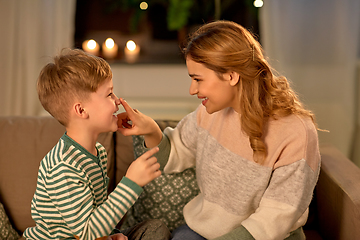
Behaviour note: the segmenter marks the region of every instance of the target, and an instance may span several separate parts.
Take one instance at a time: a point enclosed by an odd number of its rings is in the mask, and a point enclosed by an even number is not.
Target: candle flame
[[[114,48],[115,44],[114,40],[111,38],[107,38],[105,42],[105,46],[110,49]]]
[[[98,43],[94,40],[92,39],[87,42],[87,47],[92,50],[96,48],[97,44]]]
[[[126,44],[127,49],[131,51],[134,51],[136,48],[137,47],[134,41],[133,40],[129,40]]]

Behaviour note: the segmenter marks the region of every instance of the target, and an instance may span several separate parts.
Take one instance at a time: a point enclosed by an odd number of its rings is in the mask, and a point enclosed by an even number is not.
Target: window
[[[94,54],[101,56],[111,61],[118,63],[183,63],[184,61],[180,50],[185,41],[188,34],[201,24],[214,20],[216,14],[220,15],[219,19],[232,20],[242,25],[254,33],[259,36],[258,17],[258,8],[254,7],[253,0],[245,0],[241,1],[237,0],[183,0],[179,1],[163,0],[149,0],[144,2],[137,0],[78,0],[76,11],[75,42],[75,48],[83,48],[84,41],[92,39],[96,41],[98,45],[94,50]],[[107,38],[113,39],[115,46],[113,55],[107,55],[106,48],[104,44]],[[137,50],[124,51],[128,40],[133,40],[137,46]],[[218,3],[221,7],[216,7]],[[176,7],[173,3],[177,3]]]

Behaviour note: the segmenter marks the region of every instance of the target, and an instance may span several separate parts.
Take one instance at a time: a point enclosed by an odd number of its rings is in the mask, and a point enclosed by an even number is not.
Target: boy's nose
[[[120,99],[114,94],[113,93],[113,97],[116,105],[120,105]]]

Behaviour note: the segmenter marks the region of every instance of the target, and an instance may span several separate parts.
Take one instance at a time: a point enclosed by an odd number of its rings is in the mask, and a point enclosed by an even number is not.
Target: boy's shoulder
[[[62,137],[58,140],[57,144],[51,149],[43,159],[42,162],[46,161],[48,166],[51,167],[55,165],[64,160],[63,157],[65,152],[66,153],[71,147],[72,149],[72,144],[70,143],[69,142],[67,138],[66,133],[64,133]]]
[[[93,161],[97,162],[99,161],[97,157],[91,154],[83,147],[78,143],[73,140],[68,136],[64,132],[64,134],[59,140],[57,144],[48,152],[46,156],[42,159],[40,168],[46,171],[53,171],[53,169],[58,168],[64,165],[71,167],[77,168],[84,164],[84,161]],[[106,151],[104,147],[100,143],[96,143],[96,147],[99,155],[99,159],[103,159],[106,155]]]
[[[63,139],[63,137],[61,137],[57,143],[44,157],[41,161],[40,164],[39,171],[47,174],[55,168],[59,166],[59,164],[62,164],[63,162],[63,152],[65,149],[66,148],[65,143]]]

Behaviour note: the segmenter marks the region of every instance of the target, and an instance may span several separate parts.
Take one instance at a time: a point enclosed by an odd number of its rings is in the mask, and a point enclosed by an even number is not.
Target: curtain
[[[36,81],[40,71],[45,64],[51,61],[51,57],[56,54],[64,47],[73,47],[74,43],[75,12],[76,0],[0,0],[0,66],[0,115],[4,116],[11,115],[38,115],[42,113],[42,108],[38,100],[36,90]]]
[[[266,0],[260,12],[260,35],[263,46],[271,64],[281,74],[288,78],[292,86],[299,95],[306,107],[314,112],[320,129],[326,129],[330,132],[319,132],[320,143],[329,143],[334,145],[350,158],[353,148],[358,115],[357,110],[357,76],[356,71],[359,54],[360,32],[360,1],[356,0]]]

